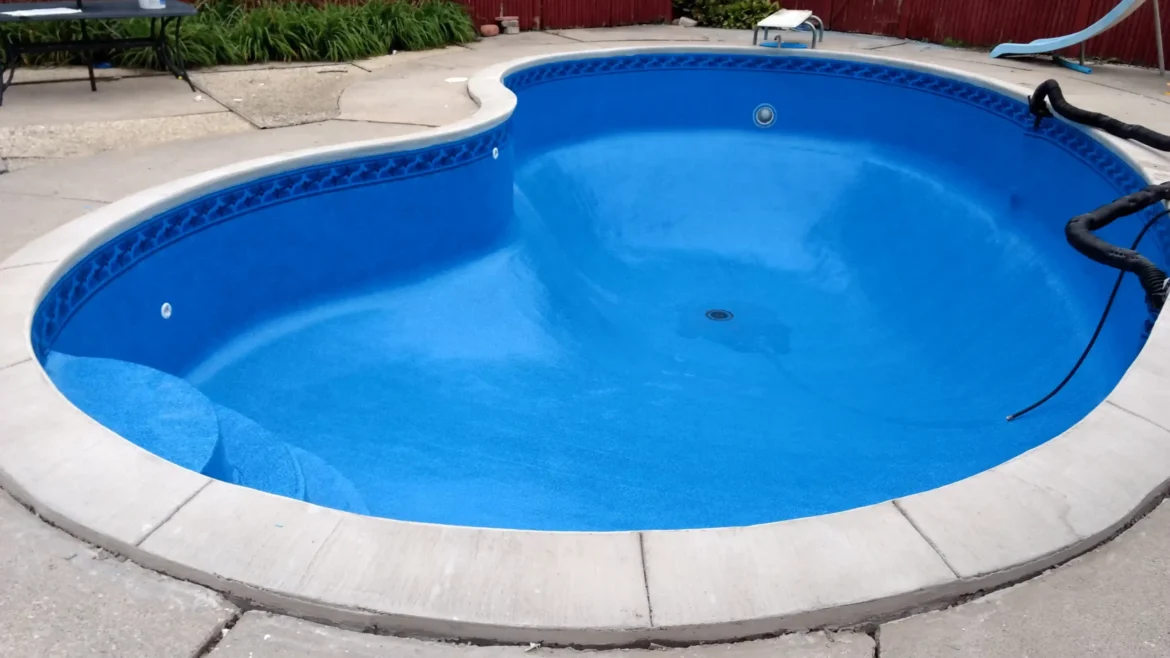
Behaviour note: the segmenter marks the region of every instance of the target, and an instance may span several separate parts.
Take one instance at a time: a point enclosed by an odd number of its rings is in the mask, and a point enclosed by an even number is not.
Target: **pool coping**
[[[355,515],[212,480],[147,453],[84,415],[56,390],[33,355],[30,337],[33,312],[52,284],[90,250],[139,222],[210,191],[269,174],[335,160],[418,148],[477,134],[508,119],[516,98],[500,81],[510,72],[548,62],[612,55],[682,52],[729,53],[785,57],[811,54],[743,47],[682,44],[577,51],[526,58],[490,67],[468,81],[468,91],[481,107],[472,117],[444,127],[397,138],[328,146],[239,163],[152,188],[94,211],[35,240],[0,265],[0,476],[1,486],[56,526],[162,573],[201,584],[276,611],[344,626],[483,641],[606,646],[652,641],[686,643],[736,640],[787,631],[854,626],[938,605],[1038,573],[1101,543],[1155,503],[1170,487],[1170,411],[1159,399],[1170,392],[1170,323],[1159,320],[1140,355],[1105,401],[1071,429],[1004,464],[939,489],[839,513],[762,525],[698,530],[595,533],[513,531],[414,523]],[[817,50],[818,57],[879,63],[951,77],[1023,100],[1023,92],[984,76],[894,58]],[[1168,160],[1149,150],[1093,133],[1145,177],[1170,177]]]

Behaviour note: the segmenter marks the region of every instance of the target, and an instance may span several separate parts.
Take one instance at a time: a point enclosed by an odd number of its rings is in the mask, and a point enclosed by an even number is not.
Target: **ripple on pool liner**
[[[72,403],[98,422],[139,446],[176,464],[195,471],[209,474],[226,468],[214,404],[186,380],[146,366],[121,360],[90,357],[77,357],[52,351],[46,358],[45,369],[56,386]]]
[[[293,455],[290,447],[251,419],[227,407],[215,405],[215,410],[218,415],[219,427],[229,468],[222,472],[208,474],[213,477],[263,491],[300,500],[305,500],[306,484],[300,463]]]
[[[289,446],[290,451],[301,466],[304,477],[307,501],[325,507],[361,514],[369,514],[369,510],[352,482],[322,459],[312,453],[294,446]]]

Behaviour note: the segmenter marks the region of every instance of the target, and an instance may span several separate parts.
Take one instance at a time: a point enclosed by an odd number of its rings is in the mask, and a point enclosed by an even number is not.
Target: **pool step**
[[[215,405],[220,421],[220,431],[231,472],[212,476],[240,485],[345,511],[368,514],[368,510],[359,493],[348,479],[322,459],[310,452],[287,443],[245,415],[222,405]]]
[[[220,480],[340,510],[368,514],[368,509],[351,481],[319,457],[287,443],[245,415],[213,402],[186,380],[140,364],[113,359],[73,356],[52,351],[46,359],[45,368],[57,388],[75,405],[98,422],[141,447],[173,463]]]
[[[210,475],[228,468],[213,403],[201,392],[183,379],[143,365],[119,360],[93,357],[78,357],[51,351],[45,361],[45,369],[56,386],[74,405],[106,427],[143,448],[180,466]]]
[[[312,453],[294,446],[289,446],[290,451],[301,466],[305,481],[306,501],[326,507],[361,514],[370,514],[363,499],[354,486],[347,478],[322,459]]]
[[[207,474],[218,479],[267,492],[300,500],[305,500],[306,484],[300,463],[293,455],[291,447],[251,419],[236,411],[221,405],[214,405],[219,421],[219,428],[229,468],[222,472]]]

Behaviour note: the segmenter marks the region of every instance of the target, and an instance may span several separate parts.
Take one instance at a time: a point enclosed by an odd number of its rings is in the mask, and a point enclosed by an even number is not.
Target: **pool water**
[[[1048,404],[1013,424],[1004,418],[1046,393],[1072,365],[1095,326],[1114,274],[1080,257],[1062,239],[1066,219],[1128,191],[1060,144],[974,104],[904,86],[808,73],[686,69],[568,77],[521,89],[504,151],[461,172],[419,177],[383,186],[334,191],[235,219],[172,244],[118,277],[76,313],[52,346],[57,355],[117,359],[159,370],[193,388],[241,428],[316,459],[350,503],[321,503],[402,520],[541,530],[619,530],[747,525],[838,511],[942,486],[1002,463],[1069,428],[1105,397],[1140,349],[1145,312],[1137,284],[1127,286],[1101,341],[1069,388]],[[312,474],[301,465],[300,489],[265,485],[267,474],[242,483],[312,500]],[[120,422],[105,403],[78,404],[104,423]],[[134,329],[115,339],[84,331],[114,322]],[[234,482],[251,476],[223,464],[201,467]],[[766,102],[778,118],[769,128],[754,123],[755,109]],[[1128,243],[1138,226],[1117,226],[1107,236]],[[49,369],[64,390],[73,381],[63,368]],[[175,307],[172,319],[155,318],[164,299]]]

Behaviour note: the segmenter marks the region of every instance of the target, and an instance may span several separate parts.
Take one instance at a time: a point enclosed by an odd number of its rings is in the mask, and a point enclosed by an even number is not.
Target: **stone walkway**
[[[144,188],[216,166],[299,148],[402,134],[463,118],[476,110],[466,93],[465,78],[491,63],[543,53],[657,41],[751,43],[747,33],[659,26],[524,34],[423,53],[405,53],[345,64],[232,68],[197,72],[198,94],[166,76],[105,69],[96,95],[69,69],[18,73],[18,80],[39,81],[11,89],[0,112],[0,261],[31,239],[90,210]],[[89,546],[43,523],[6,495],[0,495],[0,656],[222,657],[415,656],[422,658],[498,658],[599,653],[650,654],[651,649],[593,652],[535,647],[476,647],[389,637],[333,628],[238,607],[212,591],[161,576]],[[858,632],[800,634],[740,644],[652,650],[664,658],[869,658],[989,658],[1170,657],[1170,562],[1163,547],[1170,545],[1170,505],[1163,505],[1118,538],[1095,551],[1035,579],[943,611],[931,612]],[[1050,77],[1059,78],[1072,101],[1170,133],[1170,101],[1164,81],[1151,71],[1106,65],[1088,77],[1038,62],[990,62],[985,54],[881,38],[830,34],[826,46],[931,62],[997,77],[1027,89]]]

